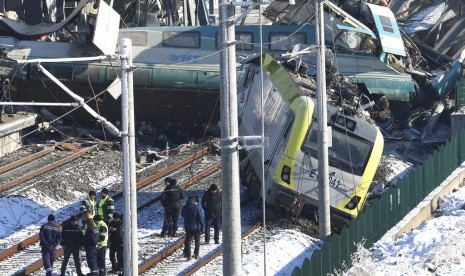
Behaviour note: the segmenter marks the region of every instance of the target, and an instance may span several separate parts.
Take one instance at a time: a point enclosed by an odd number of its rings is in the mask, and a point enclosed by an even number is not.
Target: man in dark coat
[[[83,241],[83,235],[82,228],[77,222],[77,216],[71,216],[70,220],[63,226],[62,231],[62,240],[61,244],[64,251],[64,258],[62,262],[61,271],[61,276],[64,276],[66,273],[66,269],[70,256],[73,255],[74,262],[78,276],[83,276],[81,268],[79,252]]]
[[[222,196],[216,184],[212,184],[208,190],[203,195],[201,203],[205,213],[205,223],[206,227],[205,232],[205,243],[210,243],[210,231],[212,224],[214,229],[214,239],[216,244],[219,244],[219,231],[221,219],[222,209],[222,202],[221,198]]]
[[[53,264],[55,259],[56,247],[60,244],[61,240],[61,230],[55,223],[55,217],[52,213],[48,217],[48,222],[41,226],[39,234],[41,250],[44,267],[46,271],[46,276],[53,276]]]
[[[199,256],[200,240],[200,235],[203,227],[202,214],[201,208],[200,210],[198,202],[195,197],[191,196],[183,207],[181,213],[184,219],[184,228],[186,233],[184,253],[188,261],[191,259],[191,240],[194,239],[195,243],[194,254],[193,256],[196,260]]]
[[[99,270],[97,260],[97,245],[99,241],[100,237],[99,231],[96,227],[94,222],[91,216],[88,215],[86,223],[86,231],[84,237],[84,246],[86,253],[86,258],[88,266],[91,272],[86,275],[88,276],[99,276]]]
[[[159,236],[165,237],[167,234],[173,237],[175,236],[178,228],[178,223],[181,206],[181,200],[184,199],[184,194],[181,188],[177,186],[177,182],[175,179],[167,177],[164,180],[166,187],[163,192],[161,200],[162,205],[165,209],[164,222],[163,226],[162,231]]]
[[[123,216],[116,212],[113,215],[113,219],[109,225],[109,231],[110,259],[112,267],[111,273],[116,273],[123,270],[124,263],[123,256],[123,224],[122,217]]]

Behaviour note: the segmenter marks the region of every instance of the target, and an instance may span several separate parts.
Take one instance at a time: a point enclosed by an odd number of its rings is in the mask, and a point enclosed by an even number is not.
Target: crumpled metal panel
[[[30,36],[35,36],[43,34],[47,34],[58,31],[70,23],[74,18],[84,7],[90,0],[81,0],[76,7],[68,17],[63,21],[59,23],[54,24],[46,23],[41,23],[34,25],[29,25],[17,20],[10,19],[6,17],[0,17],[0,23],[4,24],[13,31],[19,35]]]
[[[393,79],[391,74],[391,79],[387,78],[379,78],[371,74],[365,74],[356,76],[356,82],[365,84],[368,91],[372,94],[385,95],[388,100],[402,101],[409,102],[415,94],[414,82],[408,79],[403,79],[400,75],[397,79]]]

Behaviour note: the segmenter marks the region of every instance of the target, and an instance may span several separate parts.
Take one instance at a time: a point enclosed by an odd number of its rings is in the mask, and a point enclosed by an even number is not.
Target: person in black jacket
[[[163,192],[161,199],[161,203],[165,210],[164,221],[162,231],[159,236],[165,237],[167,234],[175,238],[178,227],[179,215],[181,207],[181,200],[184,199],[184,194],[181,188],[177,187],[177,182],[175,179],[167,177],[164,180],[166,187]]]
[[[206,227],[205,232],[205,243],[210,243],[210,231],[212,224],[214,229],[214,240],[216,244],[219,244],[219,231],[221,219],[222,211],[222,202],[221,198],[222,196],[216,184],[212,184],[208,190],[204,194],[201,201],[205,214],[205,223]]]
[[[191,259],[191,246],[190,248],[192,238],[194,239],[195,243],[194,253],[193,257],[197,260],[199,256],[200,242],[200,237],[201,231],[203,227],[203,220],[202,211],[198,203],[198,198],[191,196],[183,207],[181,213],[184,219],[184,228],[186,233],[184,253],[188,261]]]
[[[97,260],[97,245],[100,239],[100,235],[99,231],[96,227],[92,217],[87,215],[86,227],[86,231],[84,237],[84,247],[86,252],[86,256],[87,264],[90,270],[87,276],[99,276],[99,270]]]
[[[109,223],[109,228],[110,260],[112,265],[112,269],[109,273],[116,273],[123,270],[124,263],[123,256],[123,224],[122,217],[123,216],[116,212],[113,215],[113,220]]]
[[[66,273],[66,269],[70,256],[73,255],[73,259],[78,276],[83,276],[81,268],[79,252],[83,241],[83,235],[82,228],[77,222],[77,217],[72,215],[68,222],[63,226],[62,231],[62,240],[61,244],[64,251],[64,258],[62,262],[61,271],[61,276],[64,276]]]
[[[60,244],[61,240],[61,229],[55,223],[55,217],[52,213],[48,217],[48,221],[46,224],[42,225],[39,232],[39,236],[42,256],[44,267],[46,271],[46,276],[53,276],[53,264],[55,259],[56,247]]]

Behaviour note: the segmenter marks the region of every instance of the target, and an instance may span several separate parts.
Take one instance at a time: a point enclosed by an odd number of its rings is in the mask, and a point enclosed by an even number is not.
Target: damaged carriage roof
[[[84,7],[90,0],[81,0],[77,5],[73,11],[66,18],[66,19],[58,23],[53,24],[44,22],[34,25],[28,25],[23,22],[16,20],[11,19],[4,16],[0,16],[0,30],[8,30],[13,32],[20,36],[36,36],[45,34],[49,34],[60,30],[70,23],[75,17]]]

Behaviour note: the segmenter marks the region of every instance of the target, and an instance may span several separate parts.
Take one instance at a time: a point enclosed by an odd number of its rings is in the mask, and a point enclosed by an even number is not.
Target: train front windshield
[[[329,165],[360,176],[362,175],[368,160],[373,144],[362,138],[346,132],[342,129],[332,126],[332,145],[328,149]],[[312,121],[312,125],[302,146],[303,151],[310,154],[314,158],[318,159],[318,143],[317,145],[318,130],[316,121]]]

